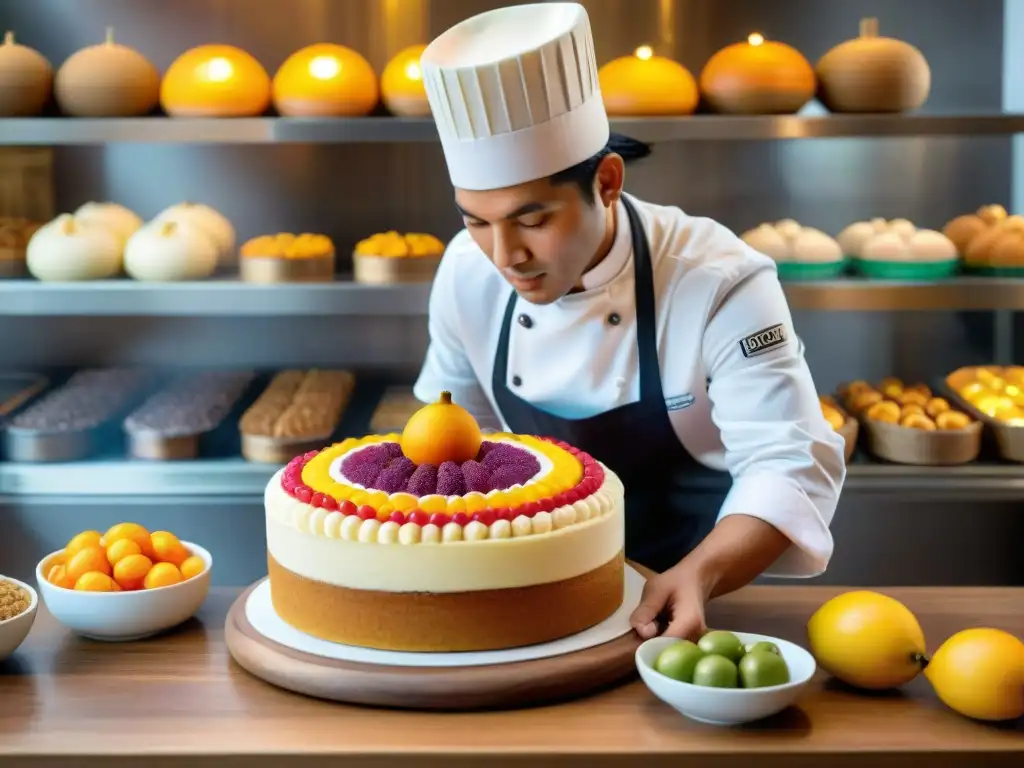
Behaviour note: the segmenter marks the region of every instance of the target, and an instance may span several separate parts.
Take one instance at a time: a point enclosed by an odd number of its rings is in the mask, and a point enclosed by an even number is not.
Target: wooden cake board
[[[613,640],[586,649],[545,658],[486,665],[454,667],[393,666],[337,660],[290,648],[262,635],[248,620],[245,607],[251,594],[263,583],[264,579],[247,588],[234,602],[226,619],[225,640],[232,657],[246,671],[272,685],[311,697],[353,704],[405,709],[438,710],[512,709],[580,697],[625,681],[636,674],[634,654],[641,641],[632,630]],[[632,563],[632,567],[646,578],[651,573]]]

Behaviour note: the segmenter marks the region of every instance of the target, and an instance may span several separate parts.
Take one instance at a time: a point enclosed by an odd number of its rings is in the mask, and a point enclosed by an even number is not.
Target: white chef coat
[[[651,204],[632,198],[649,240],[656,298],[657,344],[666,408],[682,446],[704,466],[729,472],[734,480],[718,518],[739,513],[763,519],[785,534],[793,544],[766,575],[807,578],[824,572],[834,548],[829,528],[845,478],[844,441],[826,421],[772,260],[711,219],[690,216],[677,208]],[[507,388],[540,409],[569,418],[586,418],[639,399],[638,357],[631,238],[628,216],[619,202],[616,239],[608,256],[583,277],[583,290],[541,307],[519,299],[514,317],[527,316],[531,322],[513,322],[510,333]],[[434,281],[429,304],[430,346],[414,391],[419,401],[432,402],[445,389],[484,425],[508,429],[496,419],[491,375],[505,310],[512,289],[464,229],[450,241]],[[637,440],[643,439],[643,425],[637,425]],[[618,325],[607,319],[618,314]]]

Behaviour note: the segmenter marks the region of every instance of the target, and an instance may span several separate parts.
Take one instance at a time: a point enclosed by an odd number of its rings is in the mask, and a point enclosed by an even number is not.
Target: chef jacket
[[[691,216],[679,209],[632,199],[647,232],[654,276],[658,351],[666,409],[682,446],[704,467],[728,471],[734,480],[717,519],[739,513],[763,519],[787,536],[793,544],[765,575],[807,578],[824,572],[834,549],[830,526],[845,478],[844,441],[825,420],[773,261],[750,247],[728,229],[711,219]],[[567,418],[586,418],[635,401],[640,397],[631,237],[628,219],[620,201],[615,239],[608,256],[582,277],[582,290],[543,307],[522,302],[510,336],[506,387],[539,409]],[[445,389],[485,427],[504,429],[490,387],[504,311],[513,290],[464,229],[449,243],[433,283],[429,305],[429,349],[413,392],[420,401],[431,402]],[[637,440],[643,440],[643,424],[637,424]]]

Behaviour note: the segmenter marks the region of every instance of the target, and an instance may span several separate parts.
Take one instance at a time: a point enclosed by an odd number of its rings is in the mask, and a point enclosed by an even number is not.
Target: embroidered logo
[[[785,324],[777,324],[757,332],[740,340],[740,344],[743,355],[748,358],[763,354],[786,344],[788,340]]]
[[[688,393],[683,395],[676,396],[666,399],[667,410],[670,412],[684,409],[692,405],[695,401],[694,395]]]

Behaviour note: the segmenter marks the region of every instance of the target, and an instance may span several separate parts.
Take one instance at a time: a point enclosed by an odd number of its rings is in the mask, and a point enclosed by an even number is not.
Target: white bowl
[[[181,541],[187,550],[203,559],[205,567],[201,574],[174,585],[152,589],[120,592],[87,592],[59,587],[48,582],[45,577],[54,558],[64,551],[60,549],[41,560],[36,569],[36,576],[43,600],[51,614],[63,625],[75,633],[91,639],[110,641],[126,641],[142,639],[165,631],[191,618],[203,604],[209,590],[212,567],[212,556],[208,551],[193,542]]]
[[[790,671],[790,682],[784,685],[753,689],[728,689],[700,686],[675,680],[655,670],[654,665],[662,650],[678,641],[674,638],[664,637],[653,638],[641,644],[635,653],[636,665],[643,681],[654,695],[690,719],[712,725],[736,725],[766,718],[791,706],[817,670],[815,659],[808,651],[788,641],[763,635],[733,632],[744,645],[760,641],[772,642],[778,647]]]
[[[5,580],[11,582],[25,590],[30,596],[30,605],[28,609],[20,614],[9,619],[0,622],[0,662],[11,655],[22,643],[28,635],[34,622],[37,611],[39,600],[36,590],[27,584],[11,577],[0,576],[0,580]]]

